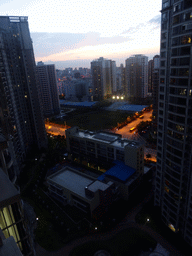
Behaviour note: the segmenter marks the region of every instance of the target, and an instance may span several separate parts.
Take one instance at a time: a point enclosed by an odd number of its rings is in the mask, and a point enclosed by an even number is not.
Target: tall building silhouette
[[[155,132],[157,128],[158,112],[158,100],[159,82],[159,73],[160,61],[160,57],[159,55],[155,55],[153,58],[152,63],[153,63],[152,65],[153,69],[152,67],[151,79],[152,83],[151,82],[153,105],[153,115],[152,113],[153,120],[152,118],[153,128]]]
[[[142,98],[140,99],[145,98],[147,97],[148,89],[148,57],[140,54],[134,56],[132,56],[127,59],[126,60],[126,80],[127,94],[128,98],[137,99]]]
[[[111,95],[114,90],[115,93],[116,89],[116,65],[115,61],[108,60],[103,58],[104,57],[100,57],[100,58],[91,62],[91,67],[93,83],[94,94],[95,100],[101,100],[104,98],[111,96]]]
[[[42,62],[38,62],[36,69],[38,80],[40,88],[40,97],[42,102],[43,108],[44,117],[48,117],[59,114],[60,113],[60,109],[59,100],[57,89],[57,84],[55,66],[54,64],[48,65],[44,65],[44,63]]]
[[[39,94],[37,83],[35,67],[35,63],[32,42],[30,35],[28,24],[28,17],[19,17],[15,16],[11,17],[7,16],[0,16],[0,62],[1,90],[6,98],[3,106],[4,116],[9,115],[13,132],[12,137],[17,162],[22,162],[22,160],[30,150],[36,146],[39,148],[46,147],[47,143],[44,123],[42,109],[40,105]],[[1,94],[0,98],[4,96]]]
[[[161,33],[160,68],[160,74],[158,122],[157,153],[157,165],[155,187],[155,204],[161,207],[162,221],[175,232],[179,232],[188,243],[192,246],[192,74],[191,63],[192,11],[192,0],[162,0],[162,7]]]

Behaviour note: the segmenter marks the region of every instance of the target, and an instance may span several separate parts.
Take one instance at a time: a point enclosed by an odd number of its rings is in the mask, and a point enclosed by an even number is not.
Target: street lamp
[[[145,224],[144,225],[146,225],[146,223],[150,221],[149,217],[148,219],[147,217]]]

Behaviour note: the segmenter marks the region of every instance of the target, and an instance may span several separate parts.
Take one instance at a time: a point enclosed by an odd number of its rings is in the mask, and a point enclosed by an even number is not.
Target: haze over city
[[[13,1],[3,0],[0,4],[0,15],[19,16],[28,16],[30,32],[32,37],[35,57],[35,61],[42,61],[46,64],[50,64],[54,63],[58,69],[69,67],[90,67],[90,63],[93,59],[101,57],[108,58],[115,60],[117,64],[125,63],[125,59],[134,54],[145,54],[151,59],[155,54],[159,54],[160,40],[160,18],[161,0],[148,0],[147,6],[143,0],[136,1],[132,0],[128,1],[124,0],[85,1],[73,0],[59,1],[41,0]]]

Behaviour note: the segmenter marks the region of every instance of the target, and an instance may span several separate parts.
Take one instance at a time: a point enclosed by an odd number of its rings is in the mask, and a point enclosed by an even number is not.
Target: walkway
[[[136,214],[140,211],[145,203],[150,199],[152,195],[151,194],[146,198],[145,198],[143,202],[129,212],[122,222],[117,225],[117,227],[112,230],[112,231],[101,234],[95,234],[88,236],[83,237],[72,241],[62,248],[57,251],[53,252],[49,252],[44,249],[37,244],[36,249],[37,256],[69,256],[72,249],[77,246],[90,241],[105,240],[107,240],[111,238],[122,230],[129,228],[133,228],[132,227],[140,229],[146,232],[159,243],[168,251],[170,252],[170,256],[183,256],[175,247],[168,243],[164,238],[149,227],[145,225],[140,225],[135,222],[135,218]]]

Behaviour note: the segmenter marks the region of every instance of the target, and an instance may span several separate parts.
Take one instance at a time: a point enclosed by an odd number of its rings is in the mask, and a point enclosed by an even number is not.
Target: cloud
[[[81,33],[48,33],[33,32],[31,35],[33,42],[34,50],[36,58],[37,57],[44,57],[63,52],[67,52],[73,50],[86,46],[92,46],[108,44],[117,44],[125,42],[132,40],[128,37],[119,36],[109,37],[102,37],[101,38],[100,33],[95,32]]]
[[[151,24],[155,24],[158,25],[156,24],[160,25],[161,23],[161,15],[159,15],[161,14],[157,15],[150,20],[147,22]]]
[[[161,15],[157,15],[155,16],[151,19],[148,21],[144,23],[140,23],[134,27],[131,27],[127,30],[121,33],[122,35],[131,34],[129,35],[137,33],[138,31],[143,29],[147,27],[151,28],[150,29],[150,31],[155,30],[160,28],[161,20]]]
[[[125,34],[133,34],[137,32],[138,30],[142,29],[145,25],[145,23],[141,23],[136,26],[134,27],[131,27],[127,30],[121,33],[122,35]]]

